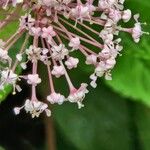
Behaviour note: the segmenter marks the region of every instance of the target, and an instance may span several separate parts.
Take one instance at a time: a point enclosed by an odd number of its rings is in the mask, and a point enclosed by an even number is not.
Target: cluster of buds
[[[139,21],[139,14],[133,15],[130,9],[124,9],[124,0],[83,0],[85,1],[79,0],[0,0],[0,5],[8,14],[4,20],[0,20],[0,30],[4,28],[7,25],[13,22],[12,16],[17,15],[20,23],[15,33],[5,41],[0,40],[0,62],[2,65],[0,69],[1,74],[0,77],[0,88],[2,91],[7,84],[13,85],[13,93],[20,92],[22,88],[16,83],[21,80],[26,80],[31,87],[32,93],[30,99],[27,99],[22,107],[14,107],[14,113],[19,114],[21,109],[25,108],[25,111],[30,113],[34,117],[38,117],[40,113],[45,112],[47,116],[52,115],[47,104],[38,100],[37,96],[36,87],[43,81],[37,73],[38,69],[38,63],[41,62],[46,66],[47,70],[49,86],[49,94],[47,97],[47,102],[54,104],[61,104],[68,101],[72,103],[77,103],[79,109],[84,106],[82,102],[88,92],[87,88],[88,84],[83,82],[79,88],[75,87],[69,75],[69,71],[77,67],[79,63],[79,58],[73,57],[72,53],[81,53],[85,59],[85,64],[94,66],[94,71],[90,76],[90,85],[95,89],[97,85],[96,81],[98,77],[104,76],[106,80],[111,80],[111,70],[115,67],[117,57],[120,53],[123,47],[120,45],[121,39],[119,36],[119,32],[126,32],[130,34],[135,42],[138,43],[142,34],[144,33],[141,28],[141,24]],[[67,97],[62,93],[58,93],[55,87],[54,78],[59,78],[64,76],[69,89],[69,93]],[[17,52],[15,63],[9,55],[9,50],[18,40],[23,34],[26,34],[24,41],[18,53]],[[32,65],[31,73],[27,75],[19,75],[16,73],[16,69],[19,65],[23,70],[27,69],[28,63]],[[135,25],[129,28],[125,28],[119,24],[121,20],[125,23],[133,18],[135,21]],[[26,47],[30,37],[33,37],[33,42],[27,49]]]

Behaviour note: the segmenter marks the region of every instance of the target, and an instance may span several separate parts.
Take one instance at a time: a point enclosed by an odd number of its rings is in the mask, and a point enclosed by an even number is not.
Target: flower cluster
[[[130,34],[135,42],[138,43],[142,34],[144,34],[141,28],[141,24],[139,21],[139,14],[133,15],[130,9],[124,9],[124,0],[83,0],[85,1],[79,0],[0,0],[0,5],[8,14],[4,20],[0,20],[0,30],[13,21],[13,18],[16,14],[20,23],[14,34],[6,40],[0,39],[0,63],[2,64],[0,70],[1,73],[0,78],[0,89],[4,89],[5,84],[10,84],[14,86],[13,94],[16,90],[20,92],[22,88],[16,83],[21,80],[26,80],[31,87],[32,91],[31,98],[26,100],[24,106],[14,108],[15,114],[19,114],[21,109],[25,108],[25,111],[30,113],[34,117],[38,117],[40,113],[45,112],[47,116],[52,115],[47,104],[38,100],[37,96],[36,87],[43,81],[38,74],[38,63],[41,62],[46,66],[48,75],[49,88],[49,94],[47,97],[47,102],[60,105],[66,101],[73,103],[77,103],[79,109],[84,106],[82,103],[85,96],[88,92],[87,87],[89,83],[81,83],[80,87],[75,87],[69,75],[69,71],[78,67],[79,62],[79,58],[73,57],[72,53],[77,51],[81,53],[85,59],[85,64],[94,66],[94,71],[90,76],[90,85],[95,89],[97,85],[96,81],[98,77],[104,76],[106,80],[111,80],[111,70],[115,67],[117,57],[120,53],[123,47],[120,45],[121,39],[119,36],[119,32],[126,32]],[[68,85],[69,91],[68,98],[61,93],[58,93],[53,79],[62,77],[63,75],[66,80],[66,84]],[[9,54],[9,50],[18,40],[23,34],[26,34],[24,41],[19,51],[16,55],[16,59],[14,62]],[[19,75],[15,72],[18,65],[23,69],[27,69],[28,64],[32,65],[31,73],[27,75]],[[133,27],[126,28],[120,25],[120,21],[126,23],[132,19],[136,20]],[[26,49],[30,36],[33,40],[31,45]],[[13,9],[7,9],[11,7]]]

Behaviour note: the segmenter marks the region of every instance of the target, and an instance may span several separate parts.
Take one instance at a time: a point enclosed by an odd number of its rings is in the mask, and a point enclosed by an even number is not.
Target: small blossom
[[[93,15],[94,13],[95,10],[96,12],[96,8],[93,4],[93,0],[88,0],[86,4],[87,8],[88,6],[88,11],[90,15]]]
[[[39,117],[40,114],[45,111],[45,112],[48,117],[51,116],[51,112],[48,108],[48,105],[44,103],[37,100],[33,101],[32,101],[28,99],[24,102],[26,103],[21,107],[16,107],[15,106],[14,111],[17,116],[20,112],[20,110],[24,108],[26,112],[31,114],[32,116],[32,118]]]
[[[53,46],[51,50],[52,50],[52,57],[57,60],[65,59],[63,58],[67,55],[68,55],[69,52],[68,51],[65,47],[65,45],[61,44],[58,46]]]
[[[27,29],[28,30],[32,28],[35,22],[35,20],[36,19],[32,18],[31,14],[26,14],[23,16],[21,16],[20,21],[20,26],[19,24],[20,29]]]
[[[66,65],[68,69],[76,68],[78,63],[79,63],[79,59],[71,57],[70,56],[66,62],[65,60],[65,65]]]
[[[107,30],[103,29],[105,30],[103,30],[100,32],[100,36],[103,40],[105,43],[110,43],[113,39],[114,37],[112,33]]]
[[[94,74],[93,73],[90,77],[90,78],[92,81],[91,80],[90,85],[94,88],[98,87],[97,86],[96,82],[97,80],[97,76]]]
[[[52,72],[53,75],[56,75],[54,76],[58,78],[66,73],[65,72],[65,71],[63,66],[54,66]]]
[[[17,115],[20,114],[20,107],[15,107],[14,109],[14,113]]]
[[[0,59],[7,60],[9,58],[8,53],[7,51],[0,48]]]
[[[79,5],[76,6],[76,8],[71,9],[71,15],[75,17],[76,17],[77,21],[79,19],[82,23],[83,19],[88,18],[89,18],[90,14],[89,16],[89,8],[87,6],[83,6],[79,4]]]
[[[41,28],[39,27],[31,27],[30,30],[30,34],[36,36],[40,36],[41,34]]]
[[[21,90],[20,86],[16,85],[16,83],[19,78],[17,74],[15,74],[12,70],[6,69],[8,70],[3,70],[1,73],[1,75],[0,82],[1,80],[0,85],[0,89],[3,90],[5,85],[8,85],[9,84],[13,86],[13,90],[12,94],[16,94],[16,90],[15,92],[16,88],[19,93]]]
[[[15,84],[18,78],[18,75],[16,74],[11,70],[3,70],[1,73],[1,81],[5,82],[7,84],[13,84],[11,85]]]
[[[105,72],[105,68],[100,66],[103,66],[99,64],[96,68],[95,70],[96,76],[101,77],[103,76]]]
[[[89,54],[86,58],[86,64],[91,64],[96,65],[97,61],[97,56],[92,54],[90,56]]]
[[[83,98],[84,100],[85,94],[89,93],[88,92],[87,87],[88,85],[84,83],[83,82],[78,90],[74,89],[73,89],[67,99],[69,100],[67,101],[70,101],[72,103],[77,103],[78,105],[79,110],[81,108],[85,106],[82,104]]]
[[[25,70],[27,67],[26,62],[25,64],[24,62],[20,64],[21,68]]]
[[[99,4],[98,5],[100,9],[105,10],[103,11],[110,9],[114,4],[115,6],[116,0],[99,0]]]
[[[80,40],[79,37],[74,37],[76,38],[72,38],[70,41],[69,46],[76,50],[79,49],[80,44]]]
[[[127,9],[128,10],[124,10],[123,13],[122,18],[124,22],[128,22],[131,18],[132,15],[131,10]]]
[[[38,74],[29,74],[27,77],[27,83],[30,84],[31,84],[35,86],[40,83],[41,83],[41,79],[40,79]]]
[[[52,104],[56,103],[60,105],[64,102],[65,98],[64,96],[58,93],[53,92],[52,94],[51,92],[51,94],[47,96],[47,100]]]
[[[54,31],[52,26],[47,27],[49,28],[44,27],[43,29],[42,27],[42,37],[45,38],[51,38],[55,36],[56,35],[55,31]]]
[[[109,18],[113,20],[114,22],[118,22],[120,20],[121,20],[122,15],[121,17],[121,12],[117,10],[112,9],[108,10],[110,11],[109,14]]]
[[[142,35],[145,34],[149,35],[149,33],[148,32],[144,32],[143,33],[142,28],[141,25],[143,24],[138,21],[139,17],[139,14],[135,14],[137,15],[134,15],[134,18],[136,22],[131,32],[133,38],[136,43],[138,43],[139,42]],[[145,22],[144,24],[146,24]]]
[[[28,48],[30,49],[26,49],[26,54],[28,55],[28,59],[32,61],[33,62],[39,60],[41,57],[41,48],[36,47],[32,45]]]
[[[140,23],[136,23],[133,29],[132,30],[132,36],[135,42],[138,43],[140,40],[140,38],[143,33],[141,28],[141,24]]]
[[[16,57],[18,61],[22,61],[22,55],[21,54],[17,54]]]

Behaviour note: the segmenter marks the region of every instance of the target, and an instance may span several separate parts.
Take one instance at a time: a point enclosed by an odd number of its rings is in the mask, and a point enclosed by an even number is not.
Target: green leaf
[[[137,104],[136,103],[134,111],[135,113],[135,117],[134,119],[136,123],[138,131],[139,139],[142,146],[142,149],[145,150],[149,150],[150,148],[150,133],[149,135],[150,127],[150,109],[145,106]]]

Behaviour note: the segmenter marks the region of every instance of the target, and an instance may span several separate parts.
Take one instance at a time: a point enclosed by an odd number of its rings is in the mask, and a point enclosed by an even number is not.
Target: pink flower
[[[131,19],[132,15],[131,10],[127,9],[128,10],[124,10],[123,13],[122,18],[124,22],[127,22]]]
[[[60,66],[54,66],[52,72],[53,75],[55,75],[55,77],[59,78],[61,76],[65,74],[65,72],[64,67]]]
[[[43,31],[42,36],[44,38],[51,38],[55,36],[56,35],[55,31],[54,31],[52,26],[48,26],[50,27],[45,28],[47,27],[42,28],[42,33]]]
[[[7,60],[9,58],[8,53],[9,52],[0,48],[0,59]]]
[[[82,104],[83,98],[84,100],[85,94],[89,93],[88,92],[87,87],[88,85],[84,83],[83,82],[78,90],[77,89],[73,89],[67,99],[69,100],[67,101],[70,101],[72,103],[77,103],[78,105],[79,110],[81,108],[85,106]]]
[[[51,92],[51,94],[47,96],[47,99],[51,104],[55,104],[56,103],[60,105],[64,102],[65,98],[64,96],[58,93],[53,92],[52,94]]]
[[[65,60],[65,65],[66,65],[68,69],[76,68],[78,63],[79,63],[79,59],[71,57],[70,56],[67,60],[66,62]]]
[[[109,30],[104,30],[106,29],[102,30],[100,33],[100,36],[103,40],[105,43],[109,43],[113,40],[114,36]]]
[[[90,85],[94,88],[98,87],[97,86],[97,83],[96,82],[98,77],[94,74],[93,73],[90,77],[90,78],[92,81],[91,80]]]
[[[136,23],[133,29],[132,30],[132,36],[135,42],[138,43],[140,40],[140,38],[143,33],[141,28],[141,24],[140,23]]]
[[[48,105],[44,103],[37,100],[33,100],[35,101],[27,99],[25,102],[25,104],[21,107],[16,107],[14,108],[14,112],[17,116],[20,112],[20,110],[24,108],[27,113],[29,112],[32,116],[32,118],[36,117],[40,117],[38,116],[43,112],[45,112],[48,117],[51,116],[51,112],[48,108]]]
[[[53,59],[59,60],[64,59],[67,54],[68,56],[69,51],[68,50],[65,46],[66,45],[61,44],[59,45],[53,45],[51,49],[52,51],[52,55]]]
[[[89,18],[90,14],[89,16],[89,8],[86,6],[80,4],[79,3],[76,7],[71,9],[71,15],[75,17],[77,21],[78,19],[82,22],[85,18]]]
[[[119,22],[117,21],[121,20],[121,12],[117,10],[111,9],[109,11],[109,17],[115,22]]]
[[[69,46],[76,50],[79,49],[80,44],[80,40],[79,37],[74,37],[76,38],[72,38],[70,41]]]
[[[39,36],[41,35],[41,28],[39,27],[32,27],[30,30],[30,32],[32,35]]]
[[[27,77],[27,83],[30,84],[31,84],[35,86],[40,83],[41,83],[41,79],[40,79],[38,74],[29,74]]]
[[[96,65],[97,61],[97,56],[93,54],[89,55],[86,57],[86,64],[91,64]]]

